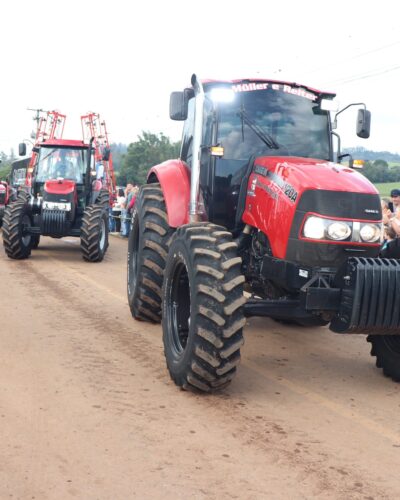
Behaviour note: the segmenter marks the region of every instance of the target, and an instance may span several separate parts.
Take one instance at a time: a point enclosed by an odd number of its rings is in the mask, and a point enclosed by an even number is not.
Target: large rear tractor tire
[[[108,229],[109,225],[108,220],[108,210],[103,206],[99,204],[87,206],[82,217],[81,236],[81,249],[83,259],[90,262],[98,262],[102,261],[107,250],[108,246]]]
[[[232,236],[225,228],[209,223],[197,223],[183,226],[177,230],[170,247],[164,275],[163,294],[163,313],[162,321],[164,350],[168,369],[172,379],[179,386],[185,389],[194,389],[206,392],[222,389],[228,385],[234,376],[240,360],[240,348],[243,343],[242,329],[245,324],[243,305],[246,300],[243,294],[243,283],[245,279],[241,272],[241,260],[237,252],[237,245],[232,240]]]
[[[384,375],[391,378],[396,382],[400,382],[400,336],[394,335],[369,335],[366,340],[371,343],[371,356],[376,356],[376,366],[383,369]]]
[[[141,187],[136,200],[133,210],[128,243],[127,284],[128,300],[132,315],[135,319],[157,323],[161,322],[161,289],[163,281],[163,276],[170,242],[175,229],[168,226],[168,221],[164,196],[159,184],[150,184]]]
[[[27,232],[32,225],[32,221],[29,208],[24,198],[19,198],[17,201],[11,204],[6,208],[3,220],[3,243],[7,256],[12,259],[25,259],[29,257],[31,253],[32,243],[32,235]]]

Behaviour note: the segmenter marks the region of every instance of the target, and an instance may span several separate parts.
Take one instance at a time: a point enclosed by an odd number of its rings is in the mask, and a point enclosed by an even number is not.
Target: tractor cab
[[[173,120],[185,120],[182,144],[181,159],[191,168],[194,158],[199,158],[199,206],[195,209],[204,213],[205,218],[233,230],[238,226],[242,213],[239,196],[243,184],[247,184],[255,158],[266,157],[276,157],[284,161],[289,158],[310,158],[325,162],[334,162],[334,153],[332,140],[333,130],[330,112],[335,94],[320,92],[299,84],[265,80],[201,81],[194,78],[192,88],[171,94],[170,115]],[[369,135],[369,112],[362,108],[359,112],[357,133],[361,136]]]

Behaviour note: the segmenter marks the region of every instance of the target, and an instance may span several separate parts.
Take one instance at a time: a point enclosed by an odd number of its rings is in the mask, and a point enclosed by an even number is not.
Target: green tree
[[[128,182],[139,184],[145,183],[148,170],[152,167],[166,160],[179,157],[180,143],[178,142],[174,143],[166,136],[162,133],[156,134],[146,131],[142,131],[141,135],[138,136],[138,140],[129,145],[127,151],[122,160],[122,166],[118,176],[118,184],[125,184]]]
[[[127,151],[127,145],[120,143],[111,143],[110,146],[112,154],[113,166],[115,173],[116,176],[118,176],[121,170],[122,164],[122,160]]]
[[[365,162],[362,172],[371,182],[376,183],[381,183],[394,181],[398,179],[393,179],[394,175],[389,168],[388,163],[384,160],[376,160],[372,162],[368,161]]]
[[[10,158],[5,152],[1,151],[0,151],[0,180],[5,180],[8,175],[9,175],[11,168],[11,163],[15,158],[12,150]]]

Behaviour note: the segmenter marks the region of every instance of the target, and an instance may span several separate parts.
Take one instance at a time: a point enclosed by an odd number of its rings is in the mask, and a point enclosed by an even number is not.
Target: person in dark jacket
[[[400,206],[400,189],[393,189],[390,194],[391,198],[391,200],[388,204],[390,210],[394,215],[397,207]]]

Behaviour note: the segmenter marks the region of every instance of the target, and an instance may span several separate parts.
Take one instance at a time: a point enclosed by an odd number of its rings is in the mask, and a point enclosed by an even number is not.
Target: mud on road
[[[327,328],[306,328],[286,326],[266,319],[250,319],[244,331],[245,340],[239,372],[229,388],[217,395],[198,395],[179,390],[170,380],[164,360],[160,327],[132,320],[126,298],[126,240],[112,238],[104,263],[88,264],[81,259],[78,240],[43,238],[39,249],[27,261],[9,261],[0,247],[0,498],[27,499],[159,499],[309,499],[392,499],[400,497],[398,466],[400,462],[400,387],[378,371],[369,353],[370,347],[362,336],[333,335]]]

